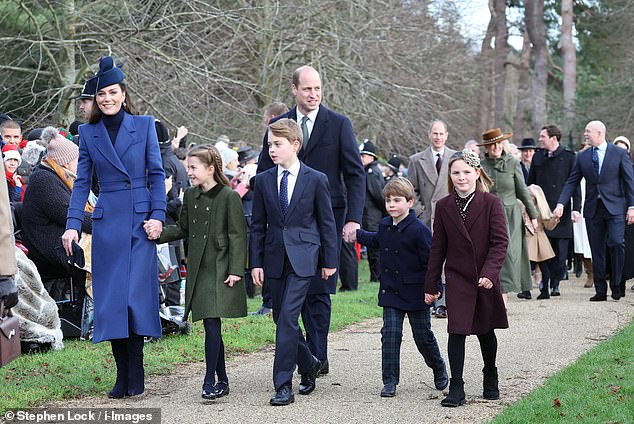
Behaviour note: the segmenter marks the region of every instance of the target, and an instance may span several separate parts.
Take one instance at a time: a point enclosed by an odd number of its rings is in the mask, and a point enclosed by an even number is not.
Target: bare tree
[[[546,93],[548,78],[548,71],[549,67],[548,60],[549,56],[544,19],[544,0],[525,0],[525,17],[526,31],[529,36],[533,46],[533,51],[534,61],[533,68],[532,91],[533,107],[532,124],[533,128],[539,128],[545,124],[547,120]]]
[[[563,99],[564,121],[562,128],[564,134],[570,134],[574,128],[575,118],[576,77],[576,48],[573,42],[573,0],[562,0],[562,6],[561,13],[562,21],[561,52],[563,60]]]

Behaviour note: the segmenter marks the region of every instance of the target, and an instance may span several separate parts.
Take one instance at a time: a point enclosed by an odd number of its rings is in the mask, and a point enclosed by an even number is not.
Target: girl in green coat
[[[217,149],[209,144],[193,147],[187,154],[187,168],[192,187],[185,192],[181,214],[177,224],[165,227],[158,242],[162,243],[188,237],[188,271],[186,289],[185,320],[191,311],[193,321],[203,320],[205,331],[205,348],[206,372],[202,389],[202,398],[215,399],[230,393],[225,366],[224,345],[221,334],[221,318],[246,317],[246,292],[242,277],[246,261],[246,228],[240,196],[229,187],[229,182],[222,172],[222,159]]]

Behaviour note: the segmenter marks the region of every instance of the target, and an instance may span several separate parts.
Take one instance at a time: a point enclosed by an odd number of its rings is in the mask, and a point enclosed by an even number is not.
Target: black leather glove
[[[6,308],[11,308],[18,303],[18,292],[17,287],[13,278],[8,276],[0,276],[0,301],[4,302]]]

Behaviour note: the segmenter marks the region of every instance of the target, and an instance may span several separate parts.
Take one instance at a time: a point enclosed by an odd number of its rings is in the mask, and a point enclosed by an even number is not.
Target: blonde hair
[[[533,199],[533,202],[539,214],[540,221],[548,221],[553,217],[551,210],[541,187],[534,184],[532,184],[527,187]]]
[[[213,166],[214,170],[213,177],[217,184],[229,186],[229,181],[222,171],[223,167],[222,158],[217,148],[209,144],[194,145],[187,153],[187,157],[197,157],[205,166]]]
[[[414,195],[414,188],[411,182],[407,178],[401,177],[397,177],[387,182],[383,190],[383,194],[385,199],[386,199],[392,196],[397,197],[404,197],[408,201],[413,199]]]
[[[268,126],[270,133],[277,137],[285,138],[291,143],[295,141],[299,141],[299,147],[301,148],[303,141],[303,136],[301,131],[296,121],[288,118],[283,118],[276,121]]]

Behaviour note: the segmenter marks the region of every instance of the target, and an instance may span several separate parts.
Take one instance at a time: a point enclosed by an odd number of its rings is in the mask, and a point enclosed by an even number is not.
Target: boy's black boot
[[[464,390],[464,382],[462,379],[450,378],[449,393],[441,402],[441,405],[447,407],[455,407],[463,405],[466,403],[466,396]]]
[[[486,365],[483,369],[483,395],[484,399],[491,400],[497,400],[500,396],[498,384],[498,375],[496,367],[486,367]]]

